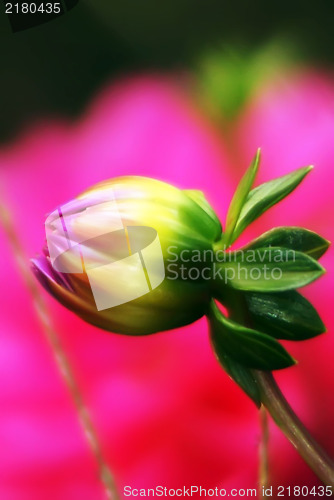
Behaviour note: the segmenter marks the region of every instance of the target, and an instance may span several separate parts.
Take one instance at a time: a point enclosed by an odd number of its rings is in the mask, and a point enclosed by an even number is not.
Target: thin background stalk
[[[59,369],[72,398],[87,441],[96,461],[100,478],[104,485],[108,500],[120,500],[113,476],[103,454],[101,444],[80,390],[79,386],[76,380],[70,363],[65,353],[52,321],[45,301],[43,298],[31,272],[22,245],[15,229],[14,224],[8,206],[0,203],[0,220],[11,247],[13,255],[22,277],[30,293],[35,310],[43,331],[51,347],[55,359]]]
[[[259,494],[260,498],[264,498],[267,496],[263,494],[264,490],[269,487],[269,427],[268,416],[266,408],[262,405],[260,409],[260,429],[261,433],[259,447]]]

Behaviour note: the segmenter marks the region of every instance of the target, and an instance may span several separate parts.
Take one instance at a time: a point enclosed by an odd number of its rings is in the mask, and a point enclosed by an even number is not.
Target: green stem
[[[267,409],[273,419],[301,456],[321,481],[327,486],[334,488],[334,462],[310,434],[294,412],[279,388],[271,372],[267,372],[254,370],[253,372],[261,392],[261,399],[262,403]],[[229,292],[223,295],[223,287],[220,287],[217,297],[229,310],[232,318],[246,325],[252,327],[248,316],[247,311],[242,294],[230,289]]]
[[[334,465],[333,461],[310,434],[294,412],[280,390],[272,374],[268,372],[254,371],[255,376],[261,391],[263,405],[265,406],[276,423],[320,480],[327,486],[334,487]]]

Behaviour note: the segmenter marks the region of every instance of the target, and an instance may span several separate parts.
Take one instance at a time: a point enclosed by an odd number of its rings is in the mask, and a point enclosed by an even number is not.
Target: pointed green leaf
[[[244,292],[244,296],[250,322],[255,329],[279,339],[296,340],[305,340],[316,336],[327,331],[315,308],[311,305],[309,301],[296,291],[287,291],[289,292],[271,293],[264,293]]]
[[[217,340],[215,335],[213,335],[212,342],[213,347],[217,358],[220,363],[226,372],[255,403],[259,408],[261,405],[261,397],[259,388],[256,380],[251,370],[242,365],[236,361],[228,355],[226,353],[222,347],[221,343]]]
[[[210,309],[209,318],[212,339],[217,351],[217,346],[229,356],[236,361],[246,367],[261,370],[268,370],[281,369],[292,365],[296,362],[281,345],[273,338],[265,334],[243,326],[225,317],[219,310],[215,303],[212,300]]]
[[[232,241],[233,241],[242,233],[244,229],[267,210],[291,193],[300,183],[313,167],[309,166],[297,170],[291,173],[260,185],[251,191],[248,196],[246,201],[243,206],[234,231]]]
[[[241,211],[255,180],[256,175],[259,167],[260,161],[260,149],[258,149],[256,154],[252,161],[250,166],[242,178],[235,192],[230,204],[227,215],[226,220],[226,225],[224,237],[225,244],[228,248],[233,233],[238,221]]]
[[[305,286],[320,277],[325,272],[322,266],[312,258],[305,254],[290,249],[275,247],[269,248],[261,248],[235,251],[228,254],[224,263],[215,265],[221,268],[223,274],[222,278],[227,285],[233,288],[246,291],[275,292],[290,290]]]
[[[319,259],[327,250],[329,248],[330,242],[314,232],[300,227],[277,227],[263,234],[258,238],[252,241],[244,250],[261,248],[266,247],[282,247],[305,253],[315,259]]]

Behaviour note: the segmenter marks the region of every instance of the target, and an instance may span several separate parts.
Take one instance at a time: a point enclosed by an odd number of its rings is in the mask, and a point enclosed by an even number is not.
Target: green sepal
[[[258,149],[256,154],[246,172],[239,183],[229,206],[226,219],[224,239],[224,242],[227,248],[228,247],[239,218],[240,214],[255,180],[256,175],[258,171],[260,162],[260,149]]]
[[[324,333],[326,329],[318,313],[308,300],[299,293],[295,291],[286,291],[288,292],[270,293],[240,292],[243,293],[245,304],[247,308],[247,315],[253,327],[262,332],[272,336],[278,339],[283,339],[295,341],[305,340]]]
[[[239,235],[243,232],[245,228],[266,211],[291,193],[300,183],[313,167],[309,166],[307,167],[301,168],[291,173],[262,184],[254,189],[249,193],[246,201],[243,205],[239,218],[232,236],[231,242],[235,241]]]
[[[254,402],[258,408],[261,406],[261,394],[256,380],[251,370],[236,361],[225,352],[220,342],[216,340],[217,335],[212,335],[211,341],[216,357],[226,372]]]
[[[225,317],[220,311],[214,301],[211,301],[209,315],[209,320],[212,340],[218,356],[221,351],[225,353],[239,364],[251,369],[265,370],[269,371],[277,369],[282,369],[295,364],[295,361],[283,347],[274,339],[268,335],[246,327],[232,320]]]
[[[221,226],[220,222],[215,212],[206,198],[203,192],[199,190],[183,190],[184,193],[198,205],[199,205],[206,214],[212,219],[215,224],[219,224]]]
[[[294,289],[305,286],[320,277],[325,271],[321,265],[314,259],[303,253],[289,249],[277,247],[259,248],[255,250],[251,249],[246,251],[242,250],[235,251],[225,255],[225,262],[216,265],[222,269],[224,282],[226,285],[239,290],[265,292],[276,292]]]
[[[314,232],[300,227],[277,227],[264,233],[259,237],[254,240],[247,245],[244,250],[261,248],[266,247],[282,247],[305,253],[314,259],[318,259],[326,252],[330,245],[330,242]]]

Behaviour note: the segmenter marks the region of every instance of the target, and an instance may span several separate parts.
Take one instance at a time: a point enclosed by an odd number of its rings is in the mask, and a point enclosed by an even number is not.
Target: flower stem
[[[320,480],[327,486],[334,487],[334,463],[327,454],[309,433],[292,409],[279,388],[272,374],[268,372],[254,371],[255,376],[261,390],[262,402],[276,423]]]
[[[278,426],[293,445],[301,456],[317,476],[325,485],[333,488],[332,494],[334,494],[334,462],[310,434],[294,412],[279,388],[271,372],[252,370],[260,389],[262,405],[266,408],[273,419]],[[223,291],[221,288],[216,298],[223,304],[228,307],[232,319],[236,319],[241,323],[251,328],[252,324],[248,316],[247,309],[242,295],[236,291],[230,290],[228,294],[223,295]]]

